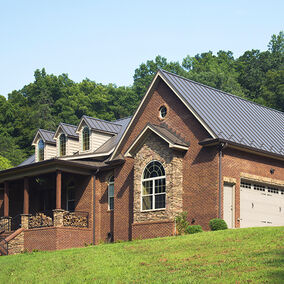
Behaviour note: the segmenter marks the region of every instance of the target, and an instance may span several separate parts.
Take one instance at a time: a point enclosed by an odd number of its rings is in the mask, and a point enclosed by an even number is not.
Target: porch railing
[[[8,255],[8,243],[5,239],[0,237],[0,256],[3,255]]]
[[[29,229],[35,228],[48,227],[52,227],[54,224],[53,210],[49,210],[47,211],[39,212],[34,215],[30,215],[28,225]]]
[[[66,211],[63,215],[63,225],[66,226],[75,227],[88,228],[89,222],[89,216],[88,212],[77,211],[71,212]]]
[[[0,217],[0,234],[5,232],[6,231],[11,231],[11,219],[13,218],[7,217]]]

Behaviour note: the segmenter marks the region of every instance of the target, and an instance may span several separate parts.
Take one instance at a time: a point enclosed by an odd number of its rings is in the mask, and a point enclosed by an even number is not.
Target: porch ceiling
[[[107,166],[104,162],[86,161],[69,161],[57,159],[51,159],[40,162],[28,165],[22,166],[17,167],[6,170],[0,172],[0,183],[5,181],[9,181],[19,179],[25,177],[34,176],[47,173],[53,172],[57,170],[60,170],[64,172],[75,173],[73,174],[89,175],[93,174],[99,168]]]

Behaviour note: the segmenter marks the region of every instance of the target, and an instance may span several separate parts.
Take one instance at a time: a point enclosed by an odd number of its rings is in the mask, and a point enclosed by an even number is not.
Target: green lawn
[[[274,228],[263,228],[241,229],[200,233],[193,235],[182,236],[93,246],[83,248],[52,252],[38,252],[27,254],[0,257],[0,283],[89,283],[93,282],[104,283],[208,283],[284,283],[284,227],[276,227]]]

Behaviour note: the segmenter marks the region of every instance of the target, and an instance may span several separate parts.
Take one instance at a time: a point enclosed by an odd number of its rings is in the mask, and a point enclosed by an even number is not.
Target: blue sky
[[[51,0],[46,1],[18,0],[0,0],[0,94],[5,96],[14,89],[20,89],[25,85],[33,81],[33,74],[36,69],[45,67],[48,73],[59,74],[68,73],[70,78],[78,82],[86,77],[97,82],[105,83],[114,83],[118,85],[132,85],[134,70],[143,62],[150,59],[154,59],[156,55],[162,55],[169,60],[180,61],[187,55],[191,56],[210,50],[215,53],[219,50],[231,50],[236,58],[246,50],[255,49],[265,50],[272,34],[277,34],[284,29],[283,21],[284,1],[270,0],[263,1],[245,0],[231,1],[219,0],[183,1],[151,0],[129,1]]]

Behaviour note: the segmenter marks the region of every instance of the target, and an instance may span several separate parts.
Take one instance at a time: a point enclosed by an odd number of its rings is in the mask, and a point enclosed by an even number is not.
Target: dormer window
[[[88,127],[85,127],[83,130],[82,134],[83,146],[83,151],[89,150],[90,148],[90,132]]]
[[[38,143],[38,161],[43,161],[44,159],[44,143],[42,139],[40,139]]]
[[[66,136],[65,134],[61,134],[60,137],[60,156],[65,156],[66,154]]]

